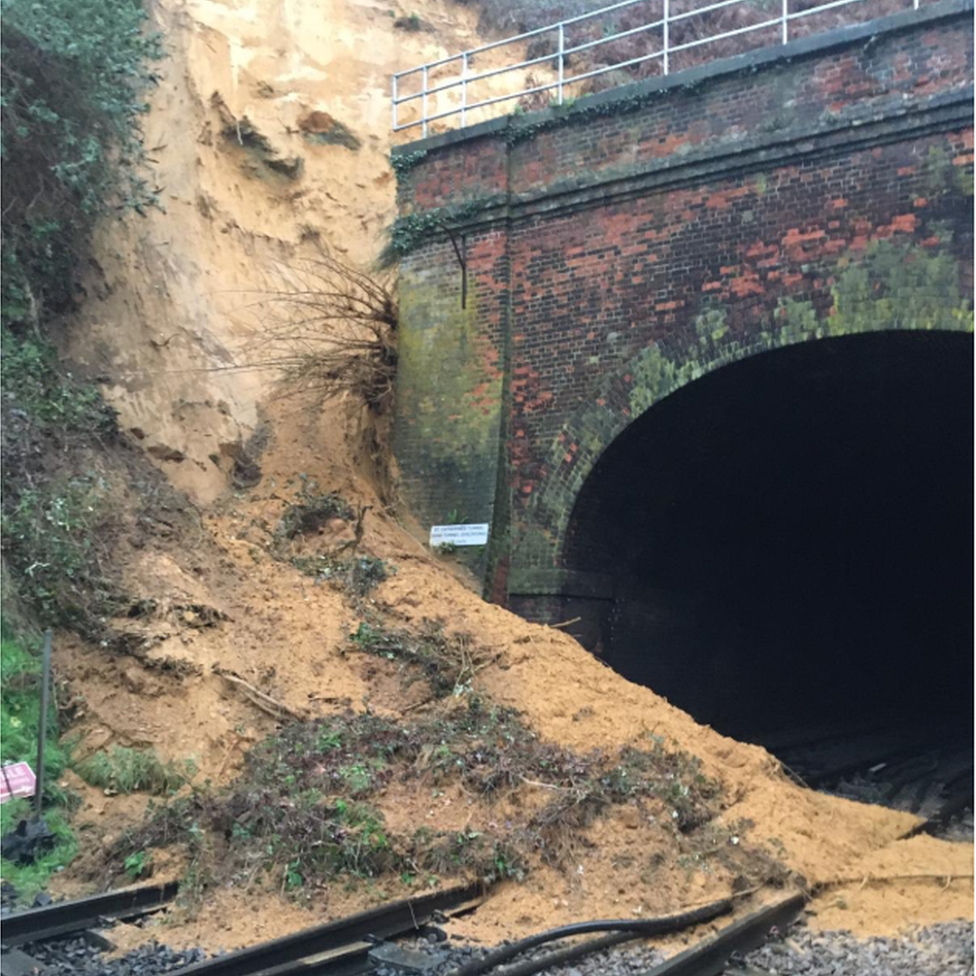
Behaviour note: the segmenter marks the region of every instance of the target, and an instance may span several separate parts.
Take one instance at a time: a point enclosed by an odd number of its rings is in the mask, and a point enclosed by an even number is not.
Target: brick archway
[[[949,301],[930,318],[892,318],[887,324],[846,317],[843,310],[819,323],[806,314],[807,310],[784,305],[776,323],[743,341],[722,330],[721,316],[700,316],[694,341],[683,345],[658,343],[645,348],[595,390],[592,399],[569,418],[552,445],[538,491],[520,519],[514,520],[512,558],[507,585],[510,594],[559,595],[574,572],[562,566],[566,537],[577,496],[602,454],[619,436],[652,407],[680,389],[718,369],[754,356],[803,343],[849,335],[903,331],[934,331],[973,332],[973,319],[966,303]]]

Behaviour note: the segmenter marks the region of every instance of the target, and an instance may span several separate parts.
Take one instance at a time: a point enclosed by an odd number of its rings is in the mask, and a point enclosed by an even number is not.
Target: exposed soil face
[[[516,711],[539,739],[575,753],[614,755],[655,738],[702,761],[702,772],[722,787],[714,828],[742,831],[747,844],[816,891],[817,924],[880,932],[972,915],[972,845],[899,840],[918,818],[801,789],[766,751],[719,735],[650,690],[626,681],[561,631],[530,624],[482,600],[457,564],[431,555],[395,502],[380,423],[350,402],[315,403],[279,397],[265,373],[235,369],[261,328],[251,297],[274,262],[292,260],[313,239],[363,264],[378,251],[380,230],[394,215],[385,88],[390,71],[477,43],[474,11],[439,0],[425,0],[395,15],[419,14],[432,31],[396,32],[386,9],[351,2],[320,9],[298,1],[233,8],[195,1],[179,7],[164,0],[153,9],[170,52],[147,128],[167,211],[104,226],[71,354],[104,382],[125,431],[187,496],[172,526],[118,547],[117,562],[134,610],[110,622],[129,654],[58,634],[55,658],[82,755],[110,745],[152,747],[165,759],[195,759],[198,786],[232,784],[252,747],[290,722],[370,713],[405,725],[449,712],[451,700],[431,699],[423,680],[405,684],[402,663],[351,650],[349,638],[366,619],[417,633],[430,620],[441,620],[447,635],[468,634],[481,662],[467,692]],[[475,915],[451,924],[452,933],[490,943],[581,917],[653,915],[698,905],[734,891],[738,874],[713,857],[698,861],[660,821],[667,809],[626,803],[610,805],[576,833],[577,849],[558,866],[533,855],[525,881],[505,880]],[[285,897],[281,883],[212,888],[198,911],[175,910],[148,928],[130,932],[131,944],[155,934],[168,945],[232,949],[413,891],[397,872],[369,885],[342,881]],[[486,800],[455,780],[438,790],[394,776],[373,797],[391,833],[422,824],[443,831],[492,828],[543,807],[552,790],[523,782],[515,794]],[[85,788],[76,821],[87,853],[57,882],[67,894],[106,881],[119,837],[140,824],[146,797],[113,797]],[[340,550],[347,556],[382,559],[392,574],[368,592],[349,592],[301,566]],[[336,493],[364,519],[335,516],[306,524],[282,545],[281,521],[310,490]],[[156,876],[180,875],[187,865],[178,847],[155,856]],[[741,912],[769,896],[765,889],[741,900]]]

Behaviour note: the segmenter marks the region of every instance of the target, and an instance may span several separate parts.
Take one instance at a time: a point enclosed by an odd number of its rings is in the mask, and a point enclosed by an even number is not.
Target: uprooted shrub
[[[364,519],[369,506],[362,507],[357,511],[337,492],[321,492],[315,481],[302,476],[301,486],[296,500],[285,508],[272,535],[270,551],[275,558],[289,563],[306,575],[318,580],[332,583],[355,598],[365,597],[376,586],[396,573],[396,567],[376,556],[356,553],[361,540]],[[291,544],[295,539],[306,539],[319,533],[334,519],[346,523],[354,521],[354,537],[336,545],[329,551],[310,554],[293,552]]]
[[[248,311],[256,323],[252,340],[244,349],[245,362],[253,368],[277,371],[283,392],[313,395],[323,400],[350,394],[378,413],[386,412],[392,403],[394,378],[396,373],[398,308],[391,279],[369,274],[342,261],[320,244],[312,256],[273,265],[266,273],[264,286],[258,291]]]
[[[470,690],[472,680],[481,669],[495,658],[477,647],[469,635],[464,634],[446,635],[441,622],[425,620],[418,634],[362,621],[350,638],[350,647],[402,664],[407,670],[406,678],[425,677],[434,697],[441,698],[451,694],[458,695]]]
[[[579,754],[539,739],[514,710],[496,707],[473,695],[462,704],[405,724],[371,714],[347,714],[292,724],[253,748],[238,779],[223,790],[199,789],[152,811],[146,824],[123,840],[110,855],[115,871],[131,853],[176,844],[187,845],[195,875],[215,884],[267,884],[275,888],[312,890],[344,878],[380,879],[433,885],[448,877],[522,878],[539,859],[564,870],[582,841],[584,829],[614,806],[630,805],[670,835],[688,860],[710,856],[724,845],[737,858],[720,862],[741,872],[758,871],[762,880],[783,880],[783,870],[769,858],[754,857],[742,839],[713,823],[724,802],[720,785],[703,775],[698,761],[651,735],[620,751]],[[411,794],[442,791],[454,784],[481,801],[464,830],[442,831],[432,826],[392,831],[382,813],[384,798],[396,784],[406,784]],[[505,820],[491,813],[495,801],[508,800]],[[541,805],[520,799],[541,791],[552,796]]]

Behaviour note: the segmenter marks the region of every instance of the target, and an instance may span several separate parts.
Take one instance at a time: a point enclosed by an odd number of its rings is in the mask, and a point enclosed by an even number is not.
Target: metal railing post
[[[562,106],[564,99],[564,92],[563,88],[564,76],[564,65],[565,33],[564,24],[560,23],[558,27],[558,104]]]
[[[663,0],[663,75],[669,75],[669,31],[670,27],[669,20],[669,0]]]
[[[398,78],[397,74],[393,74],[392,79],[392,122],[393,130],[397,132],[398,122]]]
[[[461,58],[462,58],[461,75],[461,114],[460,124],[462,128],[466,126],[467,88],[467,82],[468,58],[467,52],[463,52]]]
[[[425,64],[422,68],[422,136],[426,138],[428,127],[427,119],[428,117],[428,68]]]
[[[788,43],[788,0],[782,0],[782,42],[784,45]]]

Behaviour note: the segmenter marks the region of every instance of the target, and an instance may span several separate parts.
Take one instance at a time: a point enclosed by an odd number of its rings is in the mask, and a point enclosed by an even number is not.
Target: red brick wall
[[[658,92],[647,85],[585,100],[563,114],[539,114],[417,144],[426,154],[400,181],[401,214],[467,205],[457,224],[505,226],[508,280],[499,280],[497,254],[482,274],[472,252],[468,273],[509,303],[498,326],[508,380],[500,436],[506,441],[508,498],[493,500],[496,529],[511,528],[496,554],[496,566],[522,573],[559,568],[563,535],[575,493],[604,446],[628,423],[635,408],[633,364],[654,345],[680,373],[701,372],[778,341],[775,330],[806,313],[805,333],[887,328],[970,327],[958,314],[972,297],[972,6],[958,2],[888,19],[882,28],[790,51],[792,58],[754,57],[748,70],[714,70]],[[429,262],[423,246],[408,258],[400,277]],[[887,309],[913,309],[914,321],[882,321]],[[890,262],[905,261],[916,270],[901,283]],[[722,333],[703,338],[702,322]],[[399,459],[404,470],[412,465],[409,451]],[[507,587],[495,578],[496,597]]]

